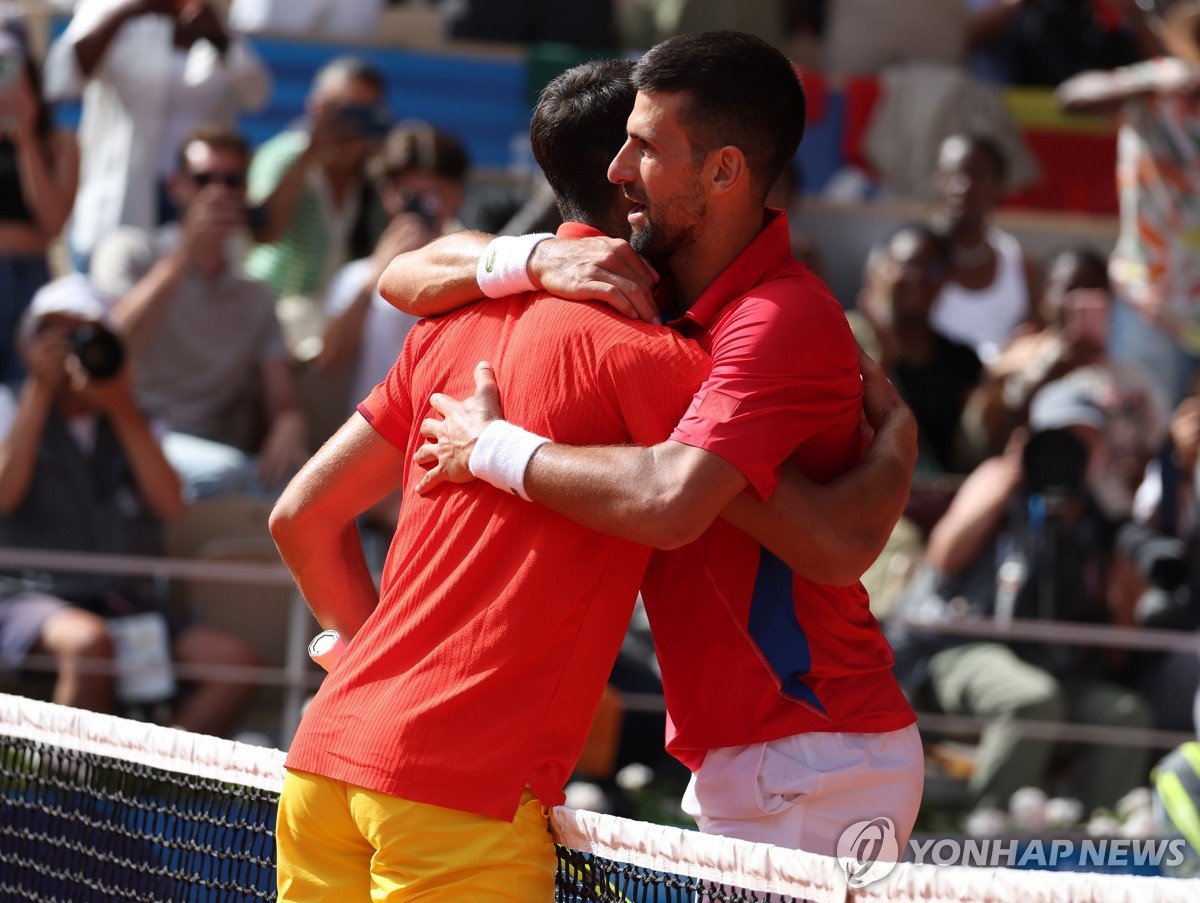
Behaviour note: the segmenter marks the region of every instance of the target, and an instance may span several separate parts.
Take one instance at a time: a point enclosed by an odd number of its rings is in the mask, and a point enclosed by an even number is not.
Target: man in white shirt
[[[121,224],[150,229],[165,219],[164,184],[172,172],[181,141],[196,127],[211,120],[231,123],[238,113],[262,108],[270,95],[270,73],[247,43],[224,25],[209,0],[82,0],[63,35],[49,47],[44,68],[44,92],[49,101],[83,99],[79,136],[82,153],[79,191],[67,238],[74,268],[85,272],[99,240]]]

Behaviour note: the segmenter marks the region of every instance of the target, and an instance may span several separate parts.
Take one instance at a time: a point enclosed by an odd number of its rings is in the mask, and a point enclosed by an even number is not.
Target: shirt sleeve
[[[158,257],[150,235],[134,228],[123,228],[101,241],[94,252],[90,269],[90,277],[96,289],[114,300],[126,294],[150,271]]]
[[[363,259],[348,263],[341,267],[332,278],[326,293],[324,305],[326,316],[331,318],[340,315],[350,308],[363,288],[370,264],[369,259]]]
[[[603,386],[635,444],[649,446],[665,441],[686,410],[697,389],[709,372],[709,358],[696,344],[669,333],[658,335],[645,335],[641,340],[616,344],[605,354],[600,371]]]
[[[247,196],[251,203],[259,203],[265,200],[278,186],[291,165],[303,151],[307,141],[307,135],[298,131],[281,133],[267,141],[254,153],[247,176]]]
[[[718,454],[740,471],[760,499],[768,498],[777,486],[783,463],[791,457],[809,478],[825,481],[855,463],[861,455],[862,386],[855,342],[842,308],[832,296],[811,285],[789,283],[765,287],[722,314],[711,346],[712,370],[670,439]]]
[[[0,442],[5,442],[15,422],[17,413],[17,400],[11,389],[4,385],[0,385]]]
[[[121,0],[83,0],[76,7],[64,32],[52,43],[47,51],[43,68],[43,93],[47,100],[54,102],[79,99],[87,81],[77,60],[75,48],[79,40],[93,31],[112,12],[120,5]],[[114,49],[110,43],[106,57]],[[119,35],[114,37],[113,44],[117,42]]]
[[[225,58],[224,64],[230,77],[232,89],[237,98],[240,109],[251,113],[260,111],[266,104],[270,97],[273,88],[271,74],[259,56],[246,40],[235,34],[231,34]]]
[[[358,413],[386,440],[401,451],[407,451],[412,432],[414,417],[414,407],[412,401],[412,382],[413,342],[410,338],[388,374],[357,407]]]

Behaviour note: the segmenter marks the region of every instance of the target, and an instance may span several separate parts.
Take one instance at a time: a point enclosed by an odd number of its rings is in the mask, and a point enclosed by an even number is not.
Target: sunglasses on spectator
[[[212,184],[219,184],[229,188],[238,189],[243,188],[246,183],[246,173],[224,172],[191,172],[188,177],[198,187],[202,188]]]

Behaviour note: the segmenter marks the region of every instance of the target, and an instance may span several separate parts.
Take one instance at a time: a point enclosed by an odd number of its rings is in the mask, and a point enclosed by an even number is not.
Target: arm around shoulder
[[[674,549],[696,540],[747,483],[745,477],[718,454],[670,440],[654,446],[573,447],[555,444],[545,445],[533,456],[525,475],[525,487],[532,499],[581,524],[604,533],[662,549]]]
[[[476,278],[477,265],[481,255],[493,236],[473,231],[461,231],[444,235],[422,247],[397,256],[388,264],[378,282],[378,292],[389,304],[406,313],[423,317],[444,314],[485,297]]]

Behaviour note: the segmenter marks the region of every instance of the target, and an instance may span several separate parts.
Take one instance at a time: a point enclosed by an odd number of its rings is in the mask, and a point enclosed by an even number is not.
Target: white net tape
[[[560,845],[630,866],[754,892],[823,903],[1022,903],[1199,903],[1200,881],[1073,872],[1056,872],[977,867],[899,864],[885,876],[864,887],[851,887],[844,867],[833,858],[560,807],[552,812],[552,832]],[[0,694],[0,736],[57,748],[278,793],[284,776],[283,752]]]

